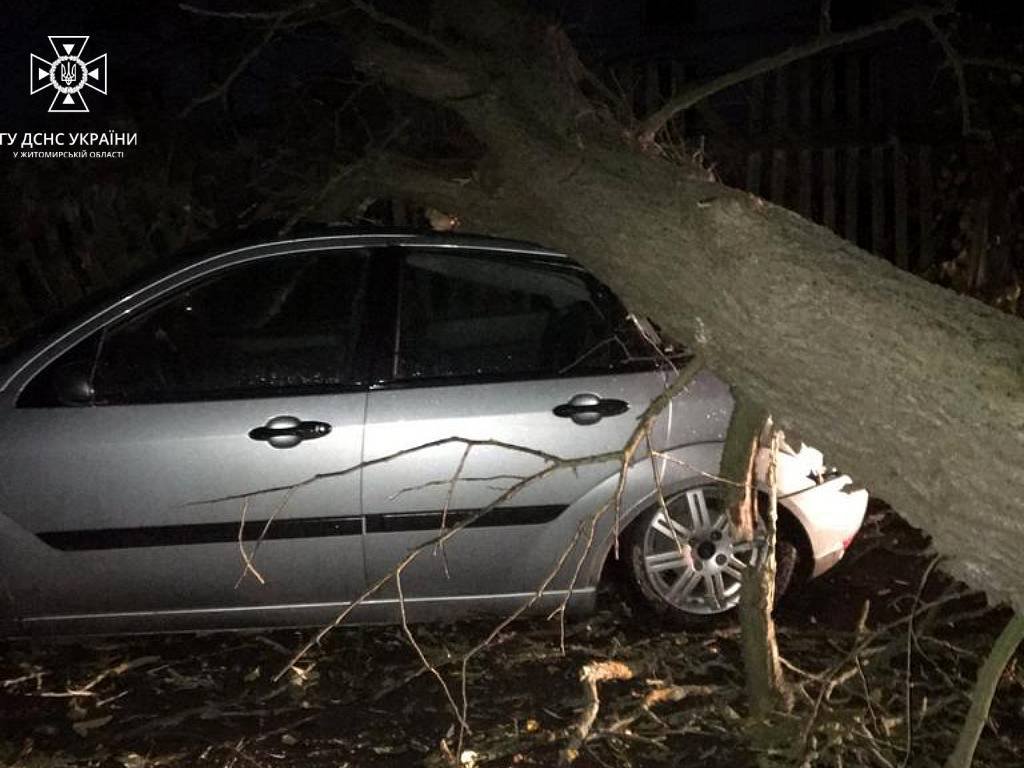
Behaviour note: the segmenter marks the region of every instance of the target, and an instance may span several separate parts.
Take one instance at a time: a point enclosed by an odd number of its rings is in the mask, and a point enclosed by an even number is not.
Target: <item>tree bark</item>
[[[791,706],[780,660],[772,612],[774,603],[776,495],[772,485],[772,504],[765,521],[767,538],[764,559],[743,572],[741,597],[738,610],[741,633],[741,647],[751,721],[765,721],[778,709],[788,710]],[[721,475],[729,482],[727,497],[730,520],[735,542],[751,541],[755,537],[758,526],[757,498],[754,465],[756,455],[765,433],[771,431],[770,420],[763,409],[733,390],[736,402],[722,459]]]
[[[396,42],[363,31],[351,38],[356,60],[391,84],[456,113],[488,153],[470,178],[392,155],[369,157],[350,185],[324,202],[328,218],[366,193],[411,197],[459,216],[465,230],[523,238],[567,251],[612,287],[634,311],[652,317],[673,335],[705,349],[711,367],[769,410],[789,436],[800,435],[931,536],[957,575],[997,600],[1007,599],[1024,612],[1024,572],[1017,562],[1024,535],[1024,331],[1020,321],[903,272],[791,212],[708,180],[706,173],[639,150],[609,111],[582,96],[586,76],[566,38],[555,28],[526,15],[520,6],[489,0],[470,6],[456,0],[442,4],[432,29],[445,40],[446,55],[416,42],[398,51]]]

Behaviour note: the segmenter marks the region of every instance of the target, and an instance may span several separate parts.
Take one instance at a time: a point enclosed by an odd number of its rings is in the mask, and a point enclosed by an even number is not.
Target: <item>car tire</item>
[[[636,519],[623,534],[627,582],[644,609],[669,627],[684,629],[704,629],[734,622],[739,596],[736,560],[747,566],[761,558],[763,550],[740,550],[747,545],[733,545],[728,534],[728,519],[722,503],[721,489],[715,486],[701,486],[666,497],[666,506],[677,523],[681,506],[683,521],[687,522],[686,541],[682,541],[685,532],[677,529],[678,545],[670,539],[660,505],[647,510]],[[776,545],[775,604],[789,588],[798,565],[799,550],[791,541],[779,540]],[[712,598],[715,582],[721,587],[719,598]],[[704,526],[695,524],[702,508]],[[696,529],[696,535],[690,535],[689,529]],[[652,545],[652,540],[665,539]]]

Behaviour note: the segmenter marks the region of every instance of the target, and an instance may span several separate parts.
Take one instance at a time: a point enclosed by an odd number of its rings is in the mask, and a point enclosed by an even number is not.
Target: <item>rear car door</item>
[[[288,489],[298,482],[360,464],[366,397],[366,355],[361,347],[370,263],[369,252],[354,249],[308,250],[215,260],[177,284],[126,309],[55,357],[39,362],[26,385],[1,411],[4,512],[18,532],[4,537],[5,576],[14,611],[29,630],[119,630],[316,622],[364,588],[359,471]]]
[[[605,288],[567,258],[468,249],[407,247],[394,257],[398,305],[388,309],[392,332],[368,401],[364,458],[369,461],[451,437],[504,442],[570,458],[621,448],[636,425],[636,419],[664,386],[647,349],[638,350],[624,310]],[[538,589],[574,536],[579,523],[562,512],[618,468],[608,463],[562,471],[528,486],[439,549],[425,551],[402,573],[403,594],[413,615],[450,614],[454,600],[465,609],[495,610]],[[449,525],[494,502],[504,489],[545,466],[536,456],[500,447],[448,442],[365,467],[363,489],[368,577],[371,582],[389,572],[413,548],[436,536],[443,523]],[[571,566],[551,588],[565,587]]]

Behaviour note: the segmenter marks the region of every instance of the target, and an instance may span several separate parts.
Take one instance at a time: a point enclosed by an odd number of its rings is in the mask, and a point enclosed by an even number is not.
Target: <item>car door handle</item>
[[[556,406],[553,410],[554,415],[565,418],[569,418],[575,423],[581,425],[588,425],[596,423],[606,416],[613,416],[621,414],[627,411],[629,406],[625,401],[614,399],[605,399],[591,393],[582,393],[574,396],[566,403]]]
[[[263,426],[252,429],[248,434],[250,439],[268,442],[273,448],[292,448],[305,440],[317,439],[330,433],[333,427],[329,424],[317,421],[304,421],[292,416],[279,416],[271,419]]]

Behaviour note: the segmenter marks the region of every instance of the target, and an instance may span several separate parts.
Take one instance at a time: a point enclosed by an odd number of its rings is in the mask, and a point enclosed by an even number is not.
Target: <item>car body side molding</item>
[[[236,542],[240,536],[240,524],[235,522],[218,522],[180,525],[50,531],[35,534],[46,544],[61,551],[78,551]],[[329,517],[285,518],[273,520],[249,520],[241,525],[241,540],[246,541],[361,535],[365,527],[361,516],[333,516]],[[385,533],[440,529],[443,522],[447,529],[464,522],[480,510],[435,511],[381,514],[366,517],[365,530],[370,533]],[[470,523],[470,527],[537,525],[552,521],[567,508],[563,505],[498,507]]]
[[[41,532],[36,535],[47,545],[63,551],[75,551],[187,545],[231,542],[239,539],[240,525],[237,521],[193,524],[120,528],[89,529]],[[359,535],[363,532],[361,518],[357,516],[340,517],[296,518],[273,520],[248,520],[241,527],[241,537],[243,541]]]
[[[443,522],[446,529],[465,522],[474,515],[479,514],[479,510],[463,510],[458,510],[400,513],[385,513],[366,517],[366,533],[378,533],[441,529]],[[537,525],[553,521],[568,507],[564,505],[500,507],[493,509],[470,523],[468,527],[496,527],[530,525]]]

